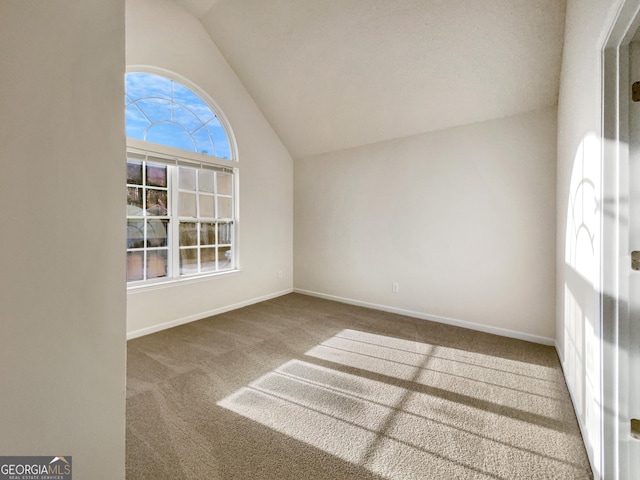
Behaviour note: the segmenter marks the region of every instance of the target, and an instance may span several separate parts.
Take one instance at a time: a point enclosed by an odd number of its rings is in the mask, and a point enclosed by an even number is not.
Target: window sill
[[[152,283],[137,284],[131,285],[127,285],[127,294],[133,294],[174,287],[180,285],[185,285],[228,276],[234,275],[240,273],[242,269],[235,269],[222,272],[203,274],[180,278],[176,278],[164,280],[160,280]]]

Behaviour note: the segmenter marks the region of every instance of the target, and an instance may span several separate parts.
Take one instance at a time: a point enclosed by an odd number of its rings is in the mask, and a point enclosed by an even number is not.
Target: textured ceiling
[[[175,0],[198,17],[293,156],[297,158],[515,114],[554,105],[557,101],[563,44],[565,0]]]

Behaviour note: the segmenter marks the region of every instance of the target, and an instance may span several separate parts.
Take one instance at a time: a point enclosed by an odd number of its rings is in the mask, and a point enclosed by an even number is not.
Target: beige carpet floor
[[[553,348],[297,294],[289,295],[130,341],[128,345],[127,420],[127,479],[290,480],[337,479],[590,479],[592,475],[556,353]]]

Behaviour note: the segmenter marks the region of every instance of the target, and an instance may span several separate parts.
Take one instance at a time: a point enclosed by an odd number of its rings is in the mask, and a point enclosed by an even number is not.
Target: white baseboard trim
[[[419,319],[431,321],[502,336],[550,346],[555,346],[555,339],[496,327],[489,326],[472,322],[414,311],[356,300],[322,293],[301,289],[294,288],[293,292],[339,302],[388,312],[407,316]]]
[[[291,293],[294,290],[290,288],[285,290],[254,298],[230,305],[228,305],[214,309],[167,322],[136,330],[127,333],[127,340],[129,340],[181,325],[216,315],[275,298]]]

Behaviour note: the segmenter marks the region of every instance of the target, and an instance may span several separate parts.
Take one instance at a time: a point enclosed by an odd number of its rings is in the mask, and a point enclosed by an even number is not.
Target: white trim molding
[[[555,339],[516,331],[447,317],[409,310],[336,296],[307,290],[294,288],[293,292],[339,302],[388,312],[420,319],[454,326],[482,332],[549,346],[555,346]]]
[[[601,39],[602,111],[602,136],[605,140],[601,156],[602,184],[602,198],[608,202],[606,216],[602,215],[602,287],[600,292],[600,318],[602,333],[600,340],[601,362],[600,368],[602,373],[600,411],[601,442],[599,456],[602,472],[594,472],[596,478],[619,480],[637,478],[638,448],[630,434],[629,422],[637,407],[636,394],[632,389],[637,376],[633,373],[633,353],[638,347],[633,343],[637,333],[635,319],[632,313],[633,301],[630,279],[631,224],[629,179],[632,160],[630,89],[630,73],[633,67],[637,71],[637,63],[632,61],[632,42],[637,42],[637,33],[640,29],[640,0],[618,0],[606,21]],[[637,145],[633,145],[634,150],[637,157]]]
[[[155,325],[132,331],[127,333],[127,340],[129,340],[147,335],[171,328],[196,321],[258,303],[282,296],[291,293],[294,289],[287,289],[281,291],[254,298],[237,303],[202,312],[196,314]]]

